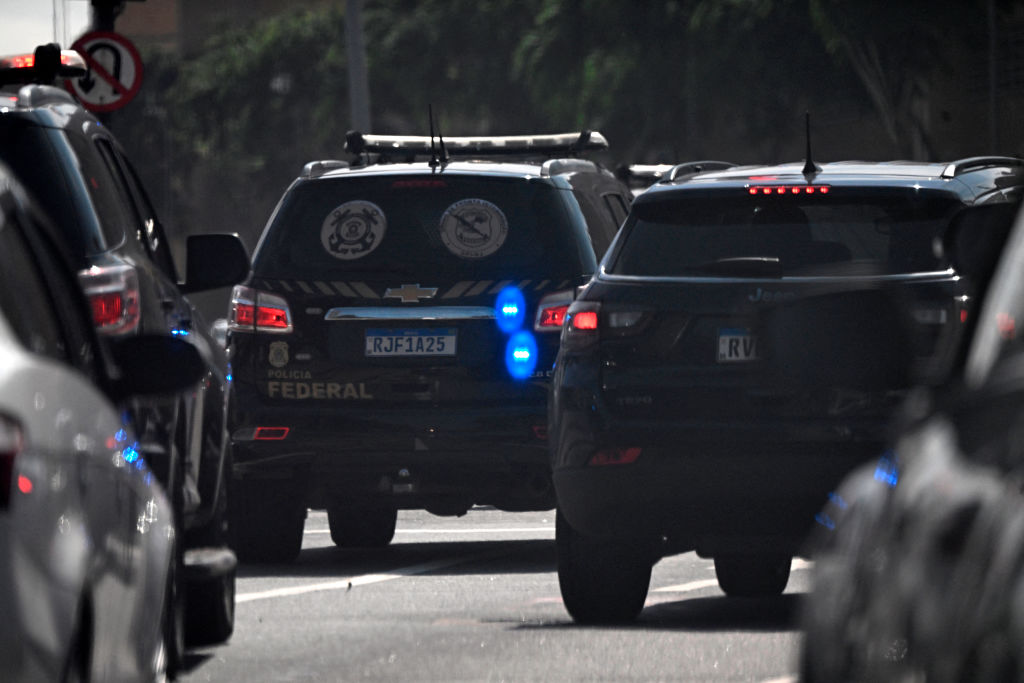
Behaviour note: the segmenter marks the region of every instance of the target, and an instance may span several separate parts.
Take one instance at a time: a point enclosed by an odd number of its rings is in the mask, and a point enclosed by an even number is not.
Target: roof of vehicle
[[[987,157],[973,157],[947,162],[889,161],[841,161],[818,164],[814,173],[804,174],[805,162],[796,162],[773,165],[732,166],[724,162],[698,162],[679,165],[646,193],[646,200],[650,201],[662,192],[672,192],[681,188],[707,187],[715,185],[730,187],[748,187],[754,184],[830,184],[871,185],[875,186],[917,184],[946,189],[963,195],[976,196],[987,189],[994,190],[1024,183],[1024,158],[991,156]],[[992,182],[966,177],[972,174],[979,174],[990,178]],[[1014,176],[1011,182],[996,183],[996,178]],[[711,170],[704,170],[699,164],[721,164]],[[964,181],[952,185],[952,181]]]
[[[597,172],[600,167],[589,161],[575,159],[569,160],[555,159],[544,162],[519,160],[511,161],[482,160],[464,161],[454,161],[447,164],[444,171],[440,173],[426,162],[374,164],[363,166],[330,166],[328,161],[311,162],[305,166],[301,178],[332,178],[358,176],[366,177],[392,175],[433,175],[439,178],[455,174],[504,176],[526,178],[548,177],[572,171],[582,171]]]

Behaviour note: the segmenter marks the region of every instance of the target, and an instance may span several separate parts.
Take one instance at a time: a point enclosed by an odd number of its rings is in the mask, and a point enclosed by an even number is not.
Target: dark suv
[[[631,620],[643,607],[652,565],[663,555],[693,550],[713,559],[720,587],[729,595],[769,595],[783,592],[791,565],[828,494],[844,474],[884,450],[887,424],[910,375],[923,382],[941,380],[955,361],[963,324],[973,312],[962,278],[936,254],[936,243],[951,216],[965,205],[1010,201],[1024,182],[1024,161],[1011,158],[973,158],[947,164],[846,162],[733,168],[695,173],[685,165],[635,199],[628,218],[592,280],[567,310],[552,386],[550,432],[557,503],[558,576],[567,609],[577,621]],[[911,340],[906,356],[878,355],[876,368],[848,368],[824,358],[792,372],[777,360],[812,338],[820,349],[847,348],[880,331]],[[811,315],[786,317],[787,305],[798,300]],[[815,297],[831,297],[842,305],[815,309]]]
[[[0,158],[19,176],[31,193],[42,201],[75,258],[80,281],[90,301],[97,330],[112,338],[146,334],[172,334],[193,343],[207,365],[202,381],[183,394],[136,401],[130,406],[141,442],[141,452],[167,490],[185,541],[181,561],[188,584],[183,591],[188,640],[198,643],[219,642],[229,637],[233,628],[235,557],[228,544],[225,489],[231,456],[225,426],[229,389],[226,356],[185,294],[239,283],[249,270],[248,257],[237,235],[194,235],[187,237],[187,273],[184,282],[179,281],[166,234],[132,165],[110,131],[85,110],[65,91],[47,84],[61,75],[59,47],[45,46],[36,50],[33,67],[17,69],[0,60],[0,115]],[[65,50],[63,60],[82,58]]]
[[[235,458],[237,548],[242,558],[289,560],[300,551],[306,508],[327,509],[333,541],[342,546],[386,545],[393,537],[397,508],[425,509],[441,515],[461,515],[476,503],[512,510],[551,509],[554,505],[547,457],[546,390],[563,316],[575,288],[586,282],[628,210],[629,191],[598,164],[569,155],[607,147],[599,132],[560,135],[441,139],[350,134],[347,143],[356,160],[310,162],[283,195],[255,251],[251,278],[233,291],[228,338],[236,398],[230,419]]]

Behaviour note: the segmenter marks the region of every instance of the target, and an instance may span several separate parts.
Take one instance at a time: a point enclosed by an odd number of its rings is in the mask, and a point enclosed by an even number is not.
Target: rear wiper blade
[[[783,271],[780,259],[776,257],[756,256],[725,257],[708,262],[687,266],[686,271],[691,272],[696,272],[704,274],[729,275],[756,277],[782,277]]]

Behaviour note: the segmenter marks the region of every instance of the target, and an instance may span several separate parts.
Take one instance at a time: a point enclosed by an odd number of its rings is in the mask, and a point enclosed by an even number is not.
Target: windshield
[[[298,271],[311,279],[400,274],[423,279],[518,278],[578,277],[596,270],[596,261],[579,208],[570,191],[520,179],[450,176],[397,176],[319,180],[296,185],[281,202],[254,259],[255,272],[268,277],[293,277]]]
[[[624,242],[608,271],[614,274],[649,276],[726,275],[760,274],[766,272],[763,264],[773,264],[778,275],[838,275],[864,273],[902,274],[943,270],[947,267],[935,254],[933,245],[958,202],[947,194],[911,190],[875,196],[861,192],[835,191],[827,196],[757,197],[721,193],[636,205],[627,225]]]

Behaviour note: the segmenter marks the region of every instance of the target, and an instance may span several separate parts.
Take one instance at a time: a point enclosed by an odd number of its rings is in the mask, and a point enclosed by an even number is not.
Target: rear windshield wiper
[[[730,275],[752,277],[782,277],[783,271],[780,259],[776,257],[752,256],[742,256],[738,257],[726,257],[703,263],[685,266],[686,273],[695,273],[721,275]]]

